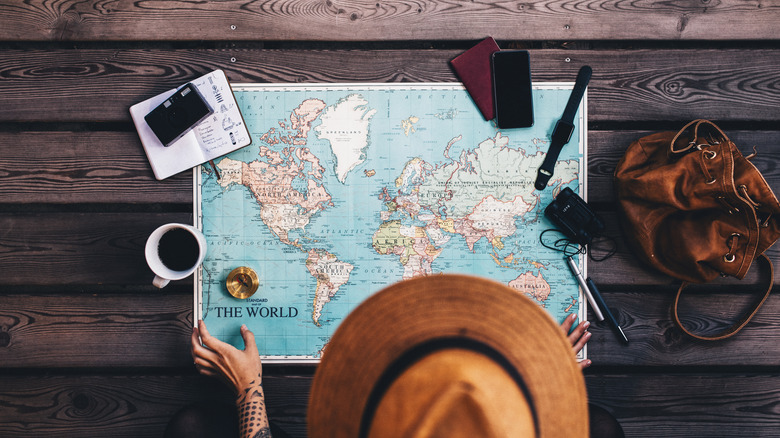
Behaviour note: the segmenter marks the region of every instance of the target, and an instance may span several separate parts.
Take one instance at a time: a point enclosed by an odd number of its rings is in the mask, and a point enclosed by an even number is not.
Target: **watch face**
[[[552,144],[562,146],[569,142],[575,127],[573,123],[563,120],[559,120],[557,123],[553,132],[551,140]]]
[[[240,299],[245,299],[251,297],[257,290],[259,286],[259,279],[255,271],[247,267],[240,267],[233,270],[228,276],[226,282],[226,286],[229,293],[234,297]]]

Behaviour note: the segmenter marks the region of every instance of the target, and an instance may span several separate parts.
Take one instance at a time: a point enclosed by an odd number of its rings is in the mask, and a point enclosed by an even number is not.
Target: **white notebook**
[[[181,138],[167,147],[162,144],[146,122],[144,118],[149,112],[175,93],[176,89],[167,91],[130,107],[130,113],[155,176],[159,180],[161,180],[251,144],[251,138],[225,74],[222,70],[216,70],[197,79],[192,82],[215,112],[195,127]]]

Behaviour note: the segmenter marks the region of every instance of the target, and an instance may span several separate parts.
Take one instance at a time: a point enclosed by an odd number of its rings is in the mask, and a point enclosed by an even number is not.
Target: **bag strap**
[[[717,144],[721,141],[727,142],[730,141],[727,135],[716,125],[710,121],[702,119],[698,119],[690,122],[682,128],[678,132],[670,142],[670,149],[669,154],[674,155],[681,154],[689,151],[692,149],[700,149],[702,145],[697,144],[697,140],[700,136],[699,129],[703,127],[702,131],[706,130],[712,139],[713,144]],[[693,135],[685,145],[681,147],[676,146],[678,139],[689,131],[690,126],[693,126]],[[719,139],[712,138],[713,134],[717,135]],[[689,138],[686,135],[685,139]]]
[[[756,302],[752,308],[748,311],[733,325],[722,332],[714,336],[703,336],[695,334],[684,327],[680,320],[678,313],[678,304],[683,290],[688,286],[689,282],[683,282],[678,291],[672,306],[672,314],[675,324],[685,333],[697,339],[710,341],[721,340],[732,336],[739,332],[753,317],[764,303],[769,296],[772,289],[774,280],[773,265],[771,261],[765,254],[760,254],[759,259],[765,262],[769,270],[769,284],[762,298]]]

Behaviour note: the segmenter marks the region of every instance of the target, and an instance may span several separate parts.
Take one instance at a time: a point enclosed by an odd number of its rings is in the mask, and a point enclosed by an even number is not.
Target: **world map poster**
[[[268,361],[317,362],[342,319],[368,296],[393,283],[418,276],[457,273],[481,276],[506,284],[538,303],[559,323],[570,312],[585,318],[585,308],[577,282],[566,265],[562,254],[540,245],[540,233],[553,227],[542,211],[565,186],[585,197],[586,100],[580,106],[571,141],[564,147],[545,191],[535,191],[534,180],[550,143],[550,133],[563,111],[573,83],[534,83],[535,125],[530,128],[503,130],[485,120],[461,84],[393,84],[233,84],[234,93],[253,140],[251,145],[215,160],[215,170],[206,165],[195,170],[195,209],[198,225],[207,238],[208,252],[195,281],[195,318],[203,319],[212,335],[243,349],[239,328],[244,323],[255,333],[260,353]],[[226,289],[227,275],[238,266],[256,271],[260,287],[250,298],[236,299]],[[585,272],[585,257],[579,257],[580,269]]]

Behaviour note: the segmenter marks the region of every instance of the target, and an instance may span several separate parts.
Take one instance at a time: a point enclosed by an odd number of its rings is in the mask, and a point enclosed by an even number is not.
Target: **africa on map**
[[[234,93],[252,137],[253,144],[214,161],[220,177],[207,165],[196,171],[195,207],[199,224],[207,239],[209,249],[196,282],[196,317],[203,319],[212,335],[243,349],[238,327],[245,323],[255,334],[261,355],[272,360],[317,361],[341,320],[368,296],[397,281],[423,275],[462,273],[481,276],[506,284],[533,299],[559,322],[570,312],[585,317],[579,289],[561,254],[539,244],[539,233],[553,227],[542,214],[545,207],[567,185],[582,195],[585,191],[585,102],[579,110],[571,142],[563,149],[546,191],[534,190],[536,174],[549,144],[549,134],[564,108],[573,84],[534,84],[535,125],[528,129],[498,130],[493,121],[485,121],[461,84],[422,84],[234,84]],[[227,273],[240,266],[251,267],[261,279],[258,291],[249,299],[234,299],[225,288]]]

